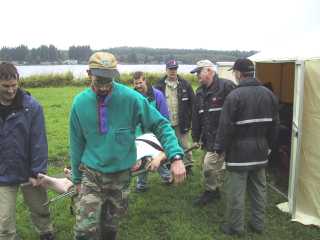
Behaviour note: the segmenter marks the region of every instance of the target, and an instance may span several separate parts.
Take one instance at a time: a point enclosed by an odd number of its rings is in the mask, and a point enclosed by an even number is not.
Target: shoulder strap
[[[154,148],[159,151],[164,151],[164,149],[159,145],[149,140],[145,139],[141,139],[137,138],[136,141],[140,141],[144,142],[148,144]]]

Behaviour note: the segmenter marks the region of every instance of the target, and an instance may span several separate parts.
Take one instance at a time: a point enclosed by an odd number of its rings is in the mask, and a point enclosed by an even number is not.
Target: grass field
[[[180,186],[168,186],[161,184],[158,174],[152,174],[149,181],[150,191],[143,193],[135,193],[133,190],[130,196],[129,214],[122,220],[120,228],[120,240],[199,240],[214,239],[225,240],[234,238],[222,235],[219,231],[219,225],[223,220],[224,196],[221,201],[203,208],[192,207],[192,201],[202,190],[200,170],[200,163],[201,155],[200,151],[195,151],[194,156],[196,163],[193,176],[185,183]],[[44,107],[49,144],[49,154],[50,162],[49,175],[61,173],[63,165],[68,164],[68,117],[72,99],[83,88],[69,87],[63,88],[48,88],[28,89]],[[279,239],[313,240],[320,239],[320,229],[291,222],[289,216],[279,211],[275,205],[286,200],[272,191],[268,191],[268,202],[266,218],[266,232],[261,235],[247,233],[243,239]],[[70,215],[69,207],[70,203],[69,199],[65,199],[51,206],[53,221],[58,240],[72,239],[72,233],[75,217]],[[21,196],[19,196],[17,207],[17,221],[18,231],[22,239],[29,240],[38,239],[30,221],[27,210],[22,202]],[[55,194],[50,192],[50,198]],[[132,191],[134,186],[132,182]]]

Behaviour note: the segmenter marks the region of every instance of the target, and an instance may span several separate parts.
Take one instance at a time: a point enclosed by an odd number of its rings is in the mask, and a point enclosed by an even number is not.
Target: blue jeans
[[[169,183],[171,180],[171,175],[170,171],[167,167],[166,165],[163,165],[159,167],[158,172],[164,183]],[[147,188],[147,184],[148,172],[141,174],[137,177],[137,183],[136,188],[142,190],[140,189],[145,189]]]

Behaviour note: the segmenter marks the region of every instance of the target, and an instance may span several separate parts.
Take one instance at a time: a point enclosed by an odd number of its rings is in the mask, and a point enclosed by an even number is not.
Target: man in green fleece
[[[114,81],[119,75],[116,58],[111,54],[106,52],[96,52],[90,57],[88,75],[92,82],[91,87],[78,94],[73,101],[70,117],[70,152],[72,171],[72,179],[80,195],[79,207],[76,212],[75,239],[106,240],[116,239],[119,218],[127,211],[130,176],[130,170],[136,161],[135,133],[136,127],[140,124],[145,131],[154,133],[161,143],[171,163],[171,170],[174,182],[179,183],[184,181],[186,173],[182,159],[183,152],[168,121],[153,107],[149,104],[147,99],[137,92],[125,86]],[[160,165],[153,164],[153,170]]]

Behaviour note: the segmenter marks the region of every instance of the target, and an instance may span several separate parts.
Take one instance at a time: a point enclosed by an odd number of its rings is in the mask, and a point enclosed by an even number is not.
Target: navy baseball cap
[[[237,59],[232,68],[229,69],[229,71],[232,70],[236,70],[240,72],[253,72],[254,70],[254,65],[252,61],[246,58],[239,58],[241,59]]]
[[[167,69],[177,69],[178,67],[178,62],[174,59],[170,59],[172,60],[167,61],[166,66]]]

